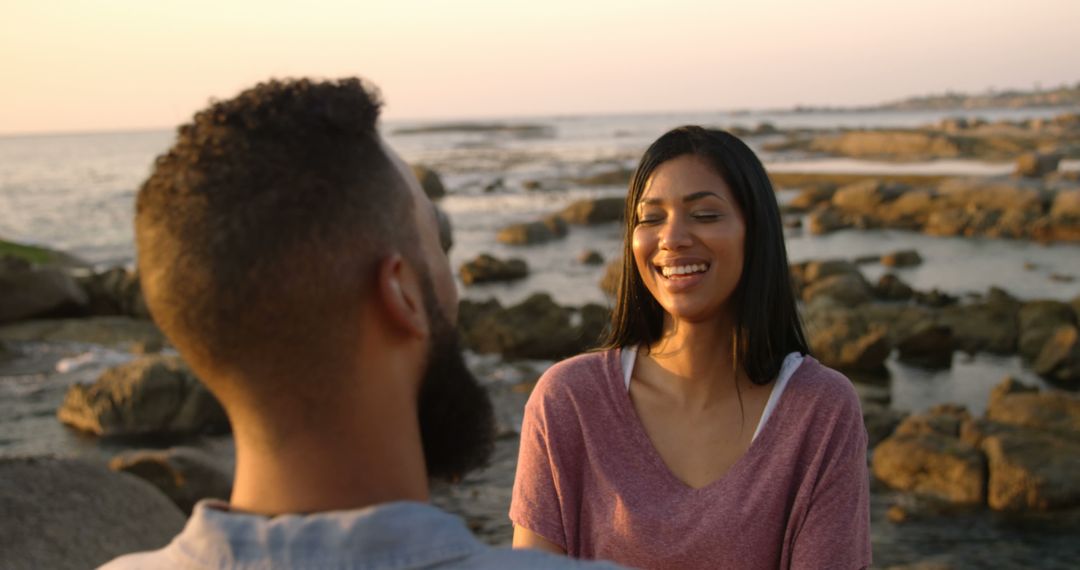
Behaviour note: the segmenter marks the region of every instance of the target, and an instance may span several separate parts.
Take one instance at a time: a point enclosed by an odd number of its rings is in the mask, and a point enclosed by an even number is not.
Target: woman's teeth
[[[666,266],[661,268],[661,272],[664,277],[669,277],[677,275],[685,275],[704,272],[708,269],[708,264],[691,264],[693,265],[675,266]]]

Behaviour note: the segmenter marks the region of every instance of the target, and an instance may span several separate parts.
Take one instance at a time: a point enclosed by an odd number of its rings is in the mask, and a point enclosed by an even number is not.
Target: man
[[[180,129],[174,146],[160,158],[137,196],[135,225],[139,268],[146,300],[156,322],[225,407],[233,426],[238,460],[231,503],[200,502],[182,533],[162,550],[125,556],[107,564],[107,568],[491,568],[568,567],[581,563],[540,553],[490,549],[475,540],[460,520],[428,505],[428,477],[456,477],[484,462],[492,449],[492,405],[462,361],[455,334],[457,295],[448,261],[440,247],[435,210],[404,163],[380,139],[376,127],[380,104],[375,90],[354,79],[333,82],[270,81],[209,107]]]

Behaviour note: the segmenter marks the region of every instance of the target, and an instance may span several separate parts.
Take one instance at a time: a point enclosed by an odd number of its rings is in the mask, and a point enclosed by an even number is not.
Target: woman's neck
[[[708,406],[730,397],[737,397],[740,390],[751,387],[747,378],[736,366],[733,342],[733,327],[719,322],[693,323],[667,318],[661,338],[656,342],[647,347],[647,360],[643,372],[650,373],[662,381],[665,391],[678,400]]]

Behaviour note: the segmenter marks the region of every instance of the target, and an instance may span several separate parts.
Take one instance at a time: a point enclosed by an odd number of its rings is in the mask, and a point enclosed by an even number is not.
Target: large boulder
[[[223,409],[214,397],[178,357],[155,355],[141,358],[107,370],[91,385],[76,384],[69,389],[57,414],[59,421],[77,429],[104,437],[153,435],[166,436],[226,432],[229,426]]]
[[[1005,425],[1051,433],[1066,437],[1080,438],[1080,396],[1066,392],[1056,391],[1042,392],[1007,378],[992,393],[986,413],[986,419]]]
[[[908,434],[896,433],[884,440],[873,450],[872,471],[875,476],[891,488],[961,504],[978,504],[984,501],[986,494],[986,462],[981,452],[957,438],[936,433]]]
[[[150,483],[161,491],[186,514],[190,515],[195,503],[202,499],[211,498],[228,501],[231,494],[234,468],[230,462],[214,456],[200,449],[187,447],[177,447],[165,450],[141,450],[125,452],[112,458],[108,467],[114,471],[131,474]]]
[[[564,237],[567,233],[566,223],[560,216],[550,216],[538,221],[512,224],[499,230],[496,236],[498,242],[510,245],[531,245],[543,243]]]
[[[814,235],[821,235],[852,227],[852,223],[847,220],[837,211],[829,207],[820,205],[807,215],[805,225],[810,233]]]
[[[498,353],[507,358],[521,358],[555,360],[567,357],[597,346],[599,339],[594,309],[587,309],[590,314],[557,305],[548,294],[537,293],[516,305],[506,308],[493,301],[482,303],[462,302],[459,317],[459,326],[465,346],[479,353]]]
[[[1080,441],[1056,436],[1052,434],[1030,430],[1013,431],[987,436],[982,443],[982,449],[986,454],[989,470],[988,493],[988,504],[992,509],[1012,511],[1060,509],[1080,505],[1080,478],[1076,477],[1080,469]]]
[[[446,195],[446,190],[441,178],[437,172],[423,165],[416,164],[411,167],[414,175],[419,182],[426,195],[433,200],[440,198]]]
[[[481,254],[476,258],[463,264],[458,271],[462,282],[466,285],[489,282],[511,281],[526,277],[529,271],[526,263],[523,259],[515,258],[500,260],[488,254]]]
[[[619,197],[611,197],[607,198],[600,198],[580,200],[572,203],[560,212],[559,216],[567,222],[573,224],[597,224],[618,221],[622,219],[625,208],[625,198]]]
[[[922,259],[919,253],[915,250],[901,250],[886,254],[881,257],[881,264],[890,267],[899,267],[899,268],[916,266],[922,263]]]
[[[1053,336],[1058,328],[1065,325],[1077,325],[1077,318],[1070,305],[1059,301],[1047,300],[1039,300],[1026,303],[1021,307],[1018,314],[1019,324],[1019,351],[1022,356],[1029,361],[1033,361],[1038,357],[1047,341]]]
[[[914,290],[910,286],[895,275],[890,273],[886,273],[881,276],[873,289],[873,293],[877,298],[888,301],[906,301],[911,299],[914,294]]]
[[[1058,191],[1055,195],[1049,212],[1052,222],[1059,224],[1071,224],[1076,225],[1080,224],[1080,189]]]
[[[163,494],[145,481],[80,460],[45,457],[2,457],[0,461],[0,547],[3,567],[13,570],[46,568],[54,570],[94,568],[120,555],[163,547],[184,527],[185,519],[180,510]]]
[[[815,357],[828,366],[846,371],[880,373],[884,370],[884,363],[891,349],[885,328],[878,326],[871,326],[864,317],[854,310],[843,306],[830,299],[820,299],[808,305],[803,315],[810,347]]]
[[[939,158],[954,158],[962,155],[962,148],[949,135],[916,131],[886,130],[873,130],[869,131],[849,131],[834,135],[821,135],[810,142],[810,150],[829,154],[859,158],[872,158],[914,160],[923,160]]]
[[[853,275],[862,276],[861,272],[858,266],[850,261],[841,259],[828,259],[826,260],[817,260],[807,262],[802,270],[802,276],[806,283],[812,283],[830,276],[841,275]]]
[[[938,315],[938,322],[950,328],[957,348],[969,353],[973,353],[985,351],[997,354],[1014,354],[1017,349],[1019,330],[1017,314],[1019,309],[1019,304],[989,301],[965,305],[956,305],[944,307]]]
[[[138,274],[123,267],[115,267],[102,272],[93,272],[77,278],[79,283],[88,295],[88,312],[93,315],[107,316],[122,315],[149,320],[150,315],[141,290]]]
[[[933,195],[929,191],[923,190],[908,190],[899,196],[896,200],[882,205],[878,212],[879,217],[893,227],[902,227],[914,229],[923,225],[935,207]]]
[[[834,208],[849,214],[858,214],[876,217],[880,212],[882,205],[899,197],[906,188],[902,186],[873,179],[868,179],[839,188],[832,197],[831,203]]]
[[[69,273],[56,267],[44,267],[36,268],[19,258],[5,256],[0,259],[0,323],[46,316],[66,316],[82,314],[85,310],[88,303],[87,295]]]

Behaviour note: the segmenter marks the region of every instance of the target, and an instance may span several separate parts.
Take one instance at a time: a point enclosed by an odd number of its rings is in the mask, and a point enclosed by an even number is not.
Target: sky
[[[0,0],[0,134],[170,128],[185,121],[212,98],[223,99],[268,77],[366,77],[383,91],[387,119],[483,118],[600,113],[700,111],[870,104],[930,93],[1076,84],[1080,79],[1080,1],[1076,0],[689,0],[328,0]]]

